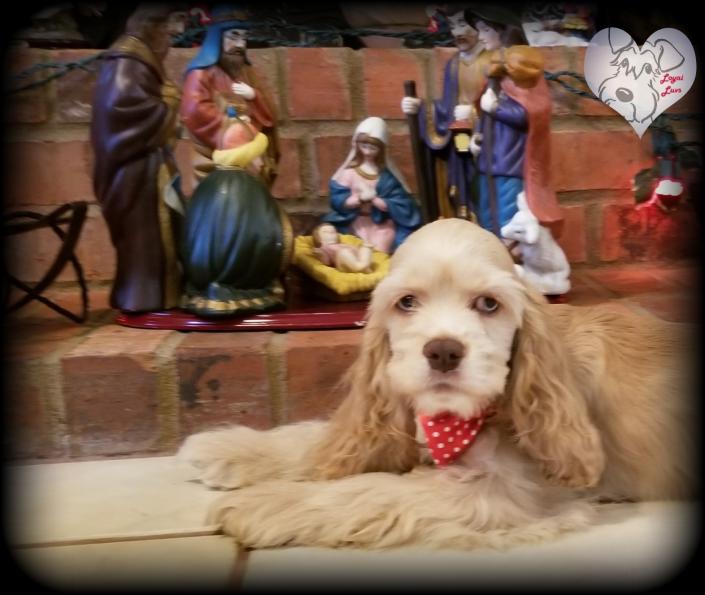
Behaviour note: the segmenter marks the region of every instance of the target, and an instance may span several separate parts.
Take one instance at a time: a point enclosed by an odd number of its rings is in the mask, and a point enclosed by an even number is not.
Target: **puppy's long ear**
[[[564,339],[557,331],[544,297],[527,286],[527,302],[522,326],[518,334],[505,404],[517,434],[519,445],[530,455],[541,462],[547,476],[563,484],[575,487],[591,487],[597,484],[604,469],[605,458],[599,433],[591,421],[586,402],[576,378],[576,363],[572,362]]]
[[[392,392],[386,373],[386,365],[390,357],[389,343],[381,315],[372,313],[365,328],[360,354],[347,374],[346,383],[350,387],[347,397],[333,416],[322,440],[308,454],[313,476],[328,479],[371,471],[403,472],[408,470],[418,463],[419,455],[415,438],[415,422],[411,410]]]

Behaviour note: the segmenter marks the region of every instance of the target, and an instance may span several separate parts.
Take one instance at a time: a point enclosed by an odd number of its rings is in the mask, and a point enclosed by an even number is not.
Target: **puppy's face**
[[[512,260],[499,240],[493,236],[490,242],[482,234],[478,245],[477,226],[457,219],[458,225],[445,219],[446,225],[431,224],[407,240],[394,257],[391,274],[375,289],[371,308],[376,318],[386,329],[390,347],[390,357],[386,370],[391,386],[407,400],[409,405],[418,413],[432,414],[447,411],[467,417],[479,414],[505,389],[513,340],[522,317],[524,298],[523,284],[515,277]]]

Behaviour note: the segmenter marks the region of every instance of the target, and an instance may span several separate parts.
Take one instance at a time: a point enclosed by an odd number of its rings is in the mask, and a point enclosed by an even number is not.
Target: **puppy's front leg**
[[[346,477],[340,480],[295,482],[277,481],[266,482],[223,495],[211,507],[208,523],[220,524],[224,532],[232,536],[243,546],[253,548],[292,546],[386,548],[415,544],[433,548],[471,548],[481,546],[505,547],[511,544],[540,541],[564,531],[586,525],[590,520],[592,511],[590,505],[571,498],[567,501],[553,498],[537,484],[490,474],[475,475],[467,482],[460,482],[448,474],[422,469],[404,475],[376,472]]]
[[[234,489],[271,479],[304,480],[311,469],[305,462],[305,452],[323,436],[327,422],[313,421],[303,423],[286,425],[261,432],[245,426],[238,426],[199,433],[188,437],[177,454],[177,459],[187,462],[198,470],[197,478],[211,488]]]

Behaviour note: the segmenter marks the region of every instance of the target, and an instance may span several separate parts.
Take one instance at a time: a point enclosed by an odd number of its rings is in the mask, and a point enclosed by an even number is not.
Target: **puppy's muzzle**
[[[465,354],[465,348],[459,341],[449,338],[432,339],[424,345],[423,354],[427,359],[431,368],[444,373],[451,371],[457,368]]]

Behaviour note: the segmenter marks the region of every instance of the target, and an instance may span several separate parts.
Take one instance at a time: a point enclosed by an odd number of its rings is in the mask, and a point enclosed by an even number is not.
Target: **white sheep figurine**
[[[523,190],[517,197],[517,203],[518,211],[508,223],[501,228],[501,236],[508,240],[518,241],[518,245],[515,251],[520,255],[523,265],[515,265],[519,276],[530,282],[545,295],[558,295],[566,293],[570,290],[570,266],[564,253],[553,237],[549,229],[541,225],[536,216],[529,210]]]

